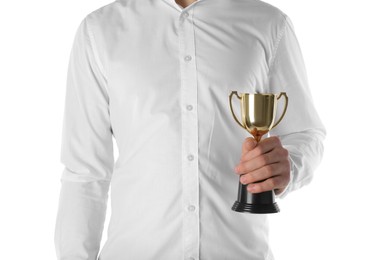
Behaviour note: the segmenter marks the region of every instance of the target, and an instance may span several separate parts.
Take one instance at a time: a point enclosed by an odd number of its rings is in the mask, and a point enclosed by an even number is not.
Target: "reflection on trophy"
[[[280,94],[262,94],[258,93],[252,94],[246,93],[242,93],[241,96],[237,94],[237,91],[232,91],[229,98],[231,112],[235,121],[243,128],[249,132],[254,137],[257,142],[261,141],[262,136],[278,125],[283,118],[286,112],[288,104],[288,98],[285,92],[281,92]],[[273,190],[259,193],[251,193],[246,189],[246,185],[239,182],[238,197],[231,209],[238,212],[257,213],[274,213],[279,212],[279,208],[275,200],[275,195]],[[241,123],[237,118],[233,110],[232,101],[233,95],[236,95],[240,101],[241,107]],[[285,98],[285,104],[284,109],[279,119],[275,123],[275,119],[277,108],[277,102],[283,95]]]

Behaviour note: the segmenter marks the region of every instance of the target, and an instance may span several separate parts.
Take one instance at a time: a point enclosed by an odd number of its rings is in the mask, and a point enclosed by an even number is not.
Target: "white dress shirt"
[[[240,159],[242,142],[251,135],[236,124],[230,112],[228,97],[231,91],[277,93],[285,91],[289,97],[289,104],[285,119],[268,134],[278,135],[289,152],[292,165],[291,182],[280,198],[310,182],[323,153],[323,139],[327,133],[314,107],[308,84],[303,58],[290,18],[278,8],[259,0],[199,0],[184,8],[172,0],[117,0],[90,13],[82,20],[75,36],[69,62],[62,136],[61,161],[64,165],[55,234],[55,243],[58,260],[175,260],[184,259],[219,260],[251,260],[274,259],[269,243],[267,215],[234,212],[231,208],[237,197],[239,179],[234,170]],[[111,215],[106,242],[100,247],[109,191],[111,200]],[[114,161],[113,148],[114,139],[118,148],[118,159]],[[240,109],[237,99],[234,104],[236,112]]]

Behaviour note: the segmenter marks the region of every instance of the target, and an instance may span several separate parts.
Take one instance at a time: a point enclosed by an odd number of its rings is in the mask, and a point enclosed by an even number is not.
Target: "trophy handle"
[[[283,112],[278,121],[274,124],[270,130],[277,126],[280,123],[284,116],[286,112],[288,104],[288,98],[286,94],[286,92],[282,92],[278,95],[277,100],[279,100],[283,95],[285,98],[285,104]]]
[[[239,121],[235,115],[235,114],[233,110],[232,101],[233,94],[234,94],[238,97],[237,98],[241,100],[241,98],[237,93],[237,91],[232,91],[230,95],[229,94],[230,109],[233,116],[233,117],[238,124],[243,128],[246,130],[246,129],[243,125],[243,124],[239,122]]]

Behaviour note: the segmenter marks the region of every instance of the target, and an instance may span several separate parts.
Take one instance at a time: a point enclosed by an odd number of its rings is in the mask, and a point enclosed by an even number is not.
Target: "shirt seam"
[[[84,19],[86,24],[86,29],[88,37],[89,37],[92,51],[92,53],[95,59],[99,70],[103,77],[104,77],[105,83],[107,82],[107,78],[105,70],[103,66],[100,58],[98,54],[97,48],[94,35],[93,32],[88,23],[88,21],[87,17]],[[104,86],[108,94],[108,90],[106,84],[104,84]]]
[[[270,75],[270,71],[271,72],[275,62],[275,60],[279,46],[281,40],[284,36],[286,31],[287,23],[287,19],[286,14],[282,14],[284,19],[284,24],[283,29],[279,32],[277,37],[275,41],[275,46],[272,52],[271,60],[270,61],[269,65],[268,76]]]

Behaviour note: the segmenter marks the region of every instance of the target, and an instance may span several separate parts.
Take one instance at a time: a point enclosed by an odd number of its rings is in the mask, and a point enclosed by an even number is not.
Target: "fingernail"
[[[234,170],[237,174],[239,171],[239,167],[237,165],[234,169]]]

